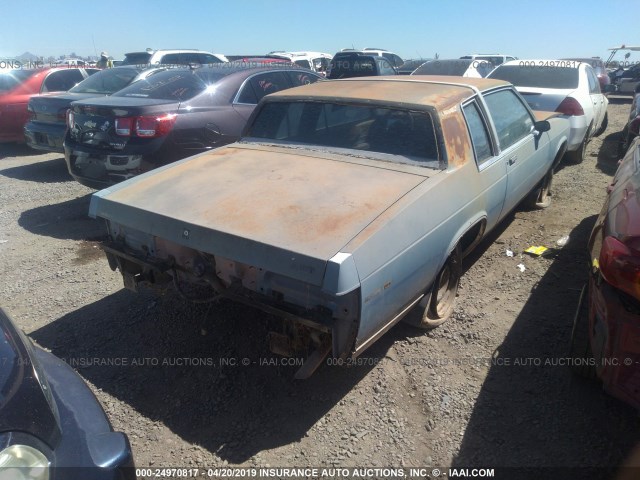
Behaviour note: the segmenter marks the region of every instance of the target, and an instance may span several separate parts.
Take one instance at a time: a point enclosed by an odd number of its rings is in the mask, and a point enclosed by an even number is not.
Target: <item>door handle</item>
[[[513,155],[515,156],[510,157],[507,162],[509,166],[510,166],[516,163],[517,159],[517,155]]]

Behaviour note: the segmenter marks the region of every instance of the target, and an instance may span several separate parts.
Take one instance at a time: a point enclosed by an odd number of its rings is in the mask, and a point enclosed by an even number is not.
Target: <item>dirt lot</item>
[[[174,295],[134,294],[123,289],[120,274],[111,271],[96,244],[104,235],[104,225],[86,217],[91,191],[70,179],[60,154],[37,154],[23,146],[0,145],[0,302],[36,343],[75,366],[100,399],[115,428],[129,435],[138,467],[294,466],[385,467],[595,467],[588,478],[608,478],[638,439],[637,412],[604,394],[598,384],[574,378],[561,361],[566,357],[573,313],[586,273],[585,243],[616,167],[617,139],[629,109],[629,99],[611,99],[608,130],[588,146],[588,157],[581,165],[562,165],[555,178],[553,205],[545,211],[517,211],[467,259],[454,319],[427,334],[400,323],[374,345],[354,368],[324,365],[309,381],[294,382],[295,366],[285,365],[267,351],[265,334],[278,326],[274,318],[252,309],[226,302],[210,306],[192,306]],[[554,246],[566,234],[571,241],[552,258],[525,257],[520,253],[530,245]],[[579,478],[549,470],[541,478]]]

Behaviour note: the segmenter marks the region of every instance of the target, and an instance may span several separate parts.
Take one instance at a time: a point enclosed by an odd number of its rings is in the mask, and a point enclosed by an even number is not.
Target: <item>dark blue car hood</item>
[[[60,431],[56,406],[52,397],[52,393],[41,368],[37,361],[30,341],[14,324],[5,312],[0,307],[0,328],[2,334],[0,338],[0,432],[26,432],[38,438],[48,444],[52,449],[60,439]]]

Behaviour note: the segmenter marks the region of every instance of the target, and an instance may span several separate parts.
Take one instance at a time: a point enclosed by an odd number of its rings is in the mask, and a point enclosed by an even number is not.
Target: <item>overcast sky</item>
[[[264,54],[274,50],[307,50],[333,53],[345,47],[374,47],[388,49],[405,58],[429,58],[438,53],[441,58],[455,58],[472,53],[504,53],[523,58],[556,58],[576,56],[608,56],[607,48],[623,44],[640,46],[640,32],[637,15],[640,11],[639,0],[584,1],[538,0],[485,1],[461,0],[284,0],[258,1],[185,0],[127,1],[118,0],[82,2],[39,0],[16,2],[1,0],[3,4],[0,34],[0,57],[13,57],[28,51],[46,58],[74,52],[82,56],[95,55],[104,50],[116,59],[121,59],[126,52],[155,48],[196,48],[222,54]],[[640,52],[634,52],[629,61],[640,61]],[[615,59],[623,59],[620,52]]]

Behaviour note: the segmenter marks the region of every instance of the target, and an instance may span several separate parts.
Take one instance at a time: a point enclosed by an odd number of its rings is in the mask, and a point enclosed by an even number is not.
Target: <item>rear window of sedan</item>
[[[269,140],[270,142],[353,150],[394,155],[383,159],[399,163],[417,164],[423,166],[438,167],[439,153],[432,117],[426,112],[367,105],[300,101],[298,102],[269,102],[262,107],[250,128],[246,140],[260,141]]]
[[[113,95],[115,97],[130,97],[180,101],[184,101],[192,98],[205,90],[207,86],[213,84],[229,72],[220,71],[218,75],[207,72],[201,75],[198,71],[184,70],[167,70],[152,75],[144,79],[131,84]]]
[[[443,61],[437,60],[427,62],[418,67],[411,75],[434,75],[457,76],[463,76],[473,61],[461,59],[463,60],[447,60]]]
[[[86,93],[111,94],[120,90],[130,84],[140,71],[134,68],[123,68],[119,67],[100,71],[81,82],[68,91],[75,93]]]
[[[579,82],[579,73],[578,68],[546,65],[527,66],[513,65],[502,65],[492,72],[488,77],[507,81],[518,87],[550,88],[557,89],[577,89]]]

